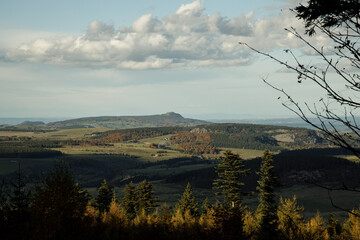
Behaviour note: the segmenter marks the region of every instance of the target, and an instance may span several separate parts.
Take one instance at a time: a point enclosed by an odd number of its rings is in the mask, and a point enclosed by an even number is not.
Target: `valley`
[[[154,185],[155,193],[161,202],[166,202],[173,206],[178,199],[185,185],[189,182],[196,189],[195,194],[200,202],[207,197],[213,202],[217,201],[212,190],[212,183],[215,177],[214,167],[218,162],[224,151],[229,150],[240,155],[246,162],[246,166],[252,173],[244,179],[245,189],[256,192],[257,178],[255,172],[259,170],[260,158],[266,148],[274,154],[276,172],[282,185],[277,188],[277,194],[286,197],[298,196],[298,202],[306,208],[305,216],[313,216],[320,207],[323,215],[333,211],[337,217],[344,218],[346,213],[333,208],[329,202],[327,192],[320,189],[311,183],[335,186],[341,182],[354,186],[359,183],[359,166],[348,152],[331,146],[318,132],[309,129],[278,126],[247,124],[212,124],[208,123],[195,126],[177,126],[143,127],[124,129],[115,129],[90,127],[64,129],[32,128],[24,129],[24,126],[11,129],[4,127],[0,129],[0,177],[9,181],[15,177],[14,173],[17,169],[19,164],[27,182],[32,185],[38,181],[39,176],[53,167],[54,162],[63,161],[70,165],[77,182],[95,196],[97,188],[105,178],[116,190],[116,194],[120,197],[123,193],[124,186],[130,182],[138,183],[146,179]],[[336,199],[350,208],[355,204],[353,200],[359,197],[357,193],[343,194],[336,192]],[[244,200],[249,207],[257,207],[256,194]],[[319,201],[325,203],[318,206]]]

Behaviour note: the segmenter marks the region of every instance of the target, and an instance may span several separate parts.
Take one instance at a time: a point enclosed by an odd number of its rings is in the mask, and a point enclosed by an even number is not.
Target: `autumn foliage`
[[[185,152],[195,154],[214,154],[218,153],[219,150],[215,147],[211,145],[213,141],[210,133],[195,133],[183,131],[178,133],[173,137],[171,139],[171,143],[176,145],[179,149]]]

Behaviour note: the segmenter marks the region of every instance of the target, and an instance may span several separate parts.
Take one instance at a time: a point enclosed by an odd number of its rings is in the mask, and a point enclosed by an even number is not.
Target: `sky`
[[[151,1],[139,0],[130,1],[112,0],[64,0],[60,1],[46,0],[13,0],[2,2],[0,13],[0,117],[35,117],[70,118],[111,115],[111,116],[160,114],[172,111],[187,117],[207,119],[295,117],[292,113],[281,105],[278,93],[263,82],[263,78],[276,85],[286,88],[288,92],[303,101],[314,100],[317,93],[310,84],[303,84],[299,90],[296,77],[271,60],[260,56],[238,42],[245,42],[258,49],[286,59],[284,49],[291,48],[301,56],[307,56],[303,44],[287,33],[284,28],[294,27],[303,32],[303,25],[289,9],[300,3],[296,0],[158,0]],[[324,40],[318,37],[315,42],[323,44]]]

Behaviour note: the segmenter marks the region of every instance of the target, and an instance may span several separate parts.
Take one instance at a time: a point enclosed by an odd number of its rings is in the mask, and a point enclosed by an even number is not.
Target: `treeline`
[[[189,127],[155,127],[151,128],[135,128],[131,129],[115,130],[98,133],[96,132],[92,138],[93,142],[122,142],[132,140],[139,140],[145,138],[149,138],[161,136],[171,134],[182,131],[186,131],[186,130],[190,131],[192,129]]]
[[[350,213],[348,218],[342,223],[330,215],[326,221],[318,214],[308,220],[304,220],[303,213],[304,209],[298,205],[295,197],[288,199],[280,198],[280,204],[276,204],[274,190],[277,183],[277,179],[273,171],[272,156],[269,152],[265,151],[257,174],[259,178],[257,190],[259,194],[259,204],[256,210],[252,210],[242,204],[243,199],[250,193],[243,190],[244,183],[238,177],[248,175],[249,170],[243,165],[244,161],[236,154],[227,151],[215,169],[217,177],[214,182],[214,189],[220,197],[218,202],[212,203],[207,199],[201,204],[195,199],[191,185],[187,184],[183,194],[174,207],[170,207],[165,203],[159,205],[151,184],[145,180],[136,185],[131,182],[124,188],[124,195],[121,199],[117,199],[112,187],[109,186],[106,180],[99,186],[97,195],[94,199],[75,182],[74,178],[65,163],[58,164],[54,169],[44,176],[41,182],[30,192],[23,180],[20,169],[17,173],[17,180],[10,185],[2,184],[0,190],[0,239],[251,239],[255,240],[266,239],[302,239],[306,240],[329,239],[360,239],[360,209],[354,210]]]
[[[212,124],[208,125],[202,125],[195,127],[168,127],[140,128],[116,130],[93,134],[96,135],[86,141],[90,143],[108,143],[132,141],[137,141],[144,138],[149,138],[172,134],[176,134],[173,138],[173,144],[177,144],[180,150],[195,154],[212,153],[218,153],[217,148],[236,148],[259,149],[257,150],[267,149],[274,151],[281,150],[285,148],[307,147],[316,144],[322,144],[325,142],[312,130],[299,128],[246,124]],[[293,138],[288,142],[281,142],[273,137],[283,134],[287,134]]]
[[[0,158],[41,158],[61,156],[62,152],[50,149],[48,148],[56,148],[60,147],[59,142],[37,141],[24,141],[20,142],[0,142]]]
[[[313,149],[285,151],[273,156],[274,160],[274,170],[285,186],[291,186],[295,184],[299,184],[328,182],[342,182],[351,186],[358,184],[358,174],[360,170],[360,164],[341,158],[335,156],[340,155],[346,155],[350,152],[339,148],[322,148],[318,149]],[[190,182],[194,187],[205,188],[211,188],[213,180],[217,177],[213,167],[210,166],[206,168],[179,173],[169,176],[164,180],[168,183],[183,183]],[[252,191],[256,189],[258,179],[256,173],[259,169],[261,158],[255,158],[244,162],[245,167],[251,170],[250,174],[243,179],[245,183],[245,188]],[[342,174],[346,172],[346,175]]]
[[[265,136],[261,134],[253,134],[253,135],[248,133],[238,134],[215,133],[210,136],[213,140],[212,145],[219,148],[225,147],[228,148],[236,148],[255,149],[259,150],[264,149],[268,149],[272,151],[277,151],[283,149],[277,142],[276,140],[268,136]]]

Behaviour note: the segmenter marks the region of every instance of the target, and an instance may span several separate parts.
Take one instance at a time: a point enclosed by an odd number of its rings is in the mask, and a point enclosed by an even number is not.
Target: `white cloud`
[[[181,5],[181,7],[177,10],[176,14],[180,15],[184,15],[199,16],[197,17],[201,16],[201,15],[204,10],[204,0],[195,0],[195,1],[189,4],[185,4]]]
[[[194,66],[230,66],[247,64],[252,59],[249,51],[237,42],[246,42],[262,51],[280,47],[298,47],[301,43],[294,41],[283,29],[290,26],[298,27],[302,25],[289,11],[284,11],[275,17],[264,19],[255,19],[252,12],[229,19],[222,16],[218,13],[210,15],[204,14],[204,0],[196,0],[191,3],[181,5],[175,13],[171,13],[159,20],[151,14],[147,14],[140,17],[129,27],[121,27],[116,30],[113,24],[108,24],[96,21],[90,23],[85,34],[80,36],[68,35],[70,36],[49,39],[43,38],[21,45],[14,49],[7,50],[6,58],[12,61],[39,62],[72,67],[106,68],[125,69],[151,69]]]
[[[111,39],[113,34],[114,34],[114,26],[113,24],[109,25],[103,23],[96,20],[90,23],[87,30],[86,38],[90,40],[109,40]]]

